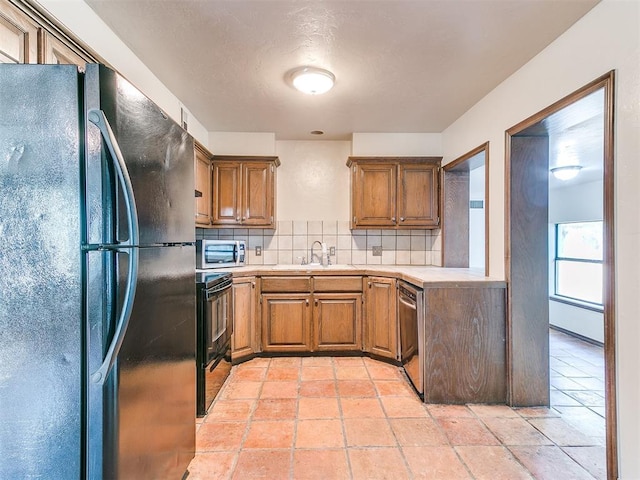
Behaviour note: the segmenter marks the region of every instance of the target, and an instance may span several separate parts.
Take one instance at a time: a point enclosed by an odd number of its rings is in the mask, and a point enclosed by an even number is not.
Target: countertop
[[[478,287],[505,288],[506,282],[500,279],[484,276],[484,271],[478,269],[458,268],[446,268],[434,266],[364,265],[332,265],[328,266],[312,265],[291,265],[280,264],[276,265],[251,265],[226,269],[231,272],[237,277],[252,276],[275,276],[290,275],[294,276],[341,275],[359,275],[392,277],[406,281],[418,287],[431,288],[440,286],[466,288]]]

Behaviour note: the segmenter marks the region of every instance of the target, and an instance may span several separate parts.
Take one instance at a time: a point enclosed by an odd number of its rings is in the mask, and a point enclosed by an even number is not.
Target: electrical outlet
[[[262,254],[262,247],[260,246],[256,246],[255,249],[255,255],[257,256],[261,256]]]
[[[329,250],[329,255],[331,256],[335,256],[336,254],[335,246],[331,246]]]
[[[372,255],[375,256],[382,256],[382,246],[373,246],[372,249]]]

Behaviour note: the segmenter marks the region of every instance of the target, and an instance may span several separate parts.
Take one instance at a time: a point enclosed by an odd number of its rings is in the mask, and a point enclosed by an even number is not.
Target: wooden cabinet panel
[[[63,64],[76,65],[84,71],[87,60],[80,55],[69,46],[58,39],[46,31],[43,36],[43,56],[42,63],[49,64]]]
[[[276,221],[275,190],[276,177],[275,170],[280,163],[277,157],[247,157],[213,156],[213,225],[219,225],[229,227],[250,227],[275,228]]]
[[[309,294],[262,294],[262,334],[263,352],[306,352],[311,351],[311,310]]]
[[[439,179],[438,174],[441,157],[350,157],[347,164],[351,169],[351,203],[352,209],[351,228],[391,228],[395,229],[410,228],[436,228],[439,224]]]
[[[211,186],[212,177],[210,155],[201,147],[196,142],[195,155],[195,189],[201,193],[201,197],[196,197],[195,202],[195,223],[199,225],[209,225],[211,222],[212,201],[211,196],[212,191]]]
[[[289,292],[294,293],[311,293],[311,277],[307,276],[284,276],[280,277],[274,276],[262,277],[261,288],[261,292],[285,293]]]
[[[257,225],[264,226],[273,224],[273,208],[274,196],[273,191],[274,185],[273,178],[273,164],[268,162],[243,163],[243,200],[242,223],[246,225]]]
[[[425,300],[425,403],[505,403],[506,396],[505,290],[501,288],[478,288],[428,288],[424,290]]]
[[[234,278],[233,283],[233,329],[231,348],[231,353],[232,361],[254,354],[257,350],[256,325],[257,319],[256,314],[257,294],[255,277],[249,277],[245,278]]]
[[[438,208],[438,166],[433,164],[399,164],[398,169],[398,224],[402,226],[437,226],[439,221]]]
[[[0,0],[0,63],[13,63],[18,64],[37,63],[38,59],[38,35],[39,27],[36,23],[6,0]]]
[[[314,292],[358,292],[362,291],[362,276],[314,276]]]
[[[213,224],[221,225],[228,224],[232,225],[241,223],[240,211],[241,189],[240,183],[241,181],[241,164],[234,162],[213,162],[213,216],[212,220]]]
[[[397,303],[396,284],[396,279],[376,277],[370,277],[363,279],[366,284],[365,293],[366,297],[365,304],[365,341],[364,350],[374,354],[393,359],[397,359],[398,348],[397,341],[397,316],[396,307]]]
[[[395,214],[396,210],[396,191],[395,164],[359,164],[354,167],[354,179],[352,195],[353,213],[353,227],[374,226],[395,226],[396,222]]]
[[[344,350],[357,351],[362,349],[361,313],[362,298],[361,294],[314,294],[314,312],[313,319],[314,335],[313,348],[317,351],[339,351]]]

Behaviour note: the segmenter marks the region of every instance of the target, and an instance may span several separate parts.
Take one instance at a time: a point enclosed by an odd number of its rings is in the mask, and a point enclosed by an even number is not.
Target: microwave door
[[[235,259],[235,246],[232,244],[226,244],[222,245],[216,244],[211,245],[207,245],[205,248],[205,264],[220,264],[229,263],[233,259]]]

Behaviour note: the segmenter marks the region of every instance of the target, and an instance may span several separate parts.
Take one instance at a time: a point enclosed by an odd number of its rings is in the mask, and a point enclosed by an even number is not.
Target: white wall
[[[276,155],[275,148],[275,134],[270,132],[209,132],[208,148],[216,155],[260,155],[271,156]]]
[[[82,41],[108,62],[134,85],[153,101],[178,123],[181,123],[181,107],[187,110],[189,119],[188,126],[188,132],[205,146],[208,142],[208,132],[204,127],[184,106],[180,101],[138,58],[94,12],[83,0],[38,0],[38,3],[62,24],[70,30]]]
[[[469,172],[469,189],[470,201],[478,200],[483,202],[483,208],[477,208],[469,209],[469,267],[485,269],[485,208],[484,204],[485,198],[485,166],[483,165],[475,168]],[[484,160],[484,151],[481,154]]]
[[[640,413],[636,407],[640,402],[640,301],[640,277],[636,274],[640,261],[640,162],[637,157],[640,150],[640,15],[640,1],[603,0],[564,34],[495,89],[443,132],[444,163],[451,161],[480,144],[490,140],[492,158],[498,160],[490,162],[490,271],[496,276],[504,276],[504,161],[505,131],[514,125],[611,70],[616,70],[615,167],[616,332],[617,382],[620,477],[625,480],[640,479],[640,457],[637,453],[640,442]]]
[[[347,141],[276,141],[276,152],[282,163],[277,172],[278,178],[277,199],[278,219],[287,220],[305,220],[309,221],[328,220],[349,221],[350,199],[349,191],[350,185],[350,171],[346,164],[351,148],[351,143]]]
[[[352,156],[442,156],[442,137],[440,133],[353,133],[352,138]]]

